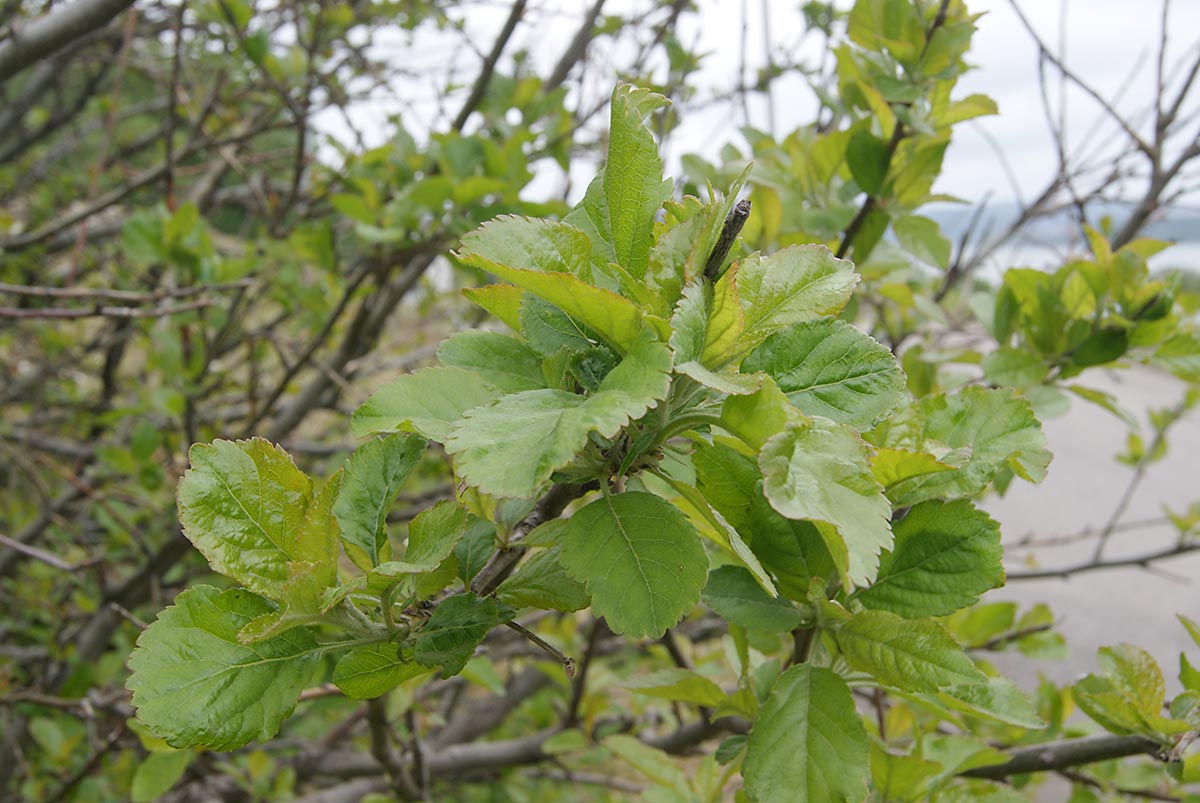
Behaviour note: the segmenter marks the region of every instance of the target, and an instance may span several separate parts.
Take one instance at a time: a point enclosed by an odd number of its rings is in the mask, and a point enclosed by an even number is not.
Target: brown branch
[[[38,308],[26,308],[0,307],[0,318],[17,319],[75,319],[95,317],[125,319],[157,318],[183,313],[212,306],[215,302],[210,299],[201,299],[187,303],[146,308],[119,306],[107,306],[98,304],[89,308],[64,308],[60,307]]]
[[[1034,42],[1039,51],[1039,56],[1053,65],[1063,77],[1075,85],[1091,98],[1113,119],[1139,151],[1143,153],[1153,161],[1156,157],[1156,148],[1141,137],[1107,100],[1066,66],[1045,44],[1027,19],[1015,0],[1009,0],[1009,4],[1020,22]]]
[[[1158,757],[1162,746],[1146,737],[1131,735],[1123,736],[1102,735],[1020,748],[1009,752],[1010,758],[1005,763],[971,769],[959,774],[964,777],[1000,780],[1018,774],[1061,770],[1066,768],[1119,758],[1149,754]]]
[[[1089,572],[1128,567],[1149,568],[1153,563],[1191,553],[1200,550],[1200,542],[1193,542],[1174,546],[1157,551],[1129,557],[1104,561],[1088,561],[1055,568],[1008,573],[1007,578],[1008,582],[1049,578],[1068,578],[1074,575]]]
[[[52,55],[65,46],[105,26],[120,13],[133,4],[133,0],[75,0],[35,19],[12,28],[10,36],[0,44],[0,84],[27,67]]]
[[[547,94],[559,88],[569,75],[571,69],[586,56],[587,49],[594,35],[597,20],[605,0],[596,0],[590,8],[575,36],[542,86],[542,91]]]
[[[250,287],[254,282],[248,279],[207,285],[202,284],[171,288],[164,288],[148,292],[120,290],[101,288],[30,286],[0,282],[0,294],[6,294],[37,298],[71,299],[75,300],[92,299],[133,304],[160,302],[167,299],[183,298],[207,292],[219,292]]]
[[[737,238],[746,223],[751,212],[751,203],[747,198],[737,202],[728,214],[723,224],[717,240],[707,260],[702,274],[711,283],[716,283],[720,276],[720,270]]]
[[[580,497],[589,490],[588,486],[572,485],[557,485],[543,496],[529,515],[513,529],[506,547],[497,550],[472,581],[470,590],[478,596],[490,596],[515,569],[526,549],[519,543],[524,536],[544,522],[557,518],[569,503]]]
[[[527,0],[515,0],[505,24],[494,43],[491,51],[484,61],[469,95],[451,126],[454,131],[461,132],[466,122],[482,100],[489,85],[499,58],[524,14]]]

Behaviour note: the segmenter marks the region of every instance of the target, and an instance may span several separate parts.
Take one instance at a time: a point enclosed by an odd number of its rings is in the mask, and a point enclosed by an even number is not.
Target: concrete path
[[[1071,652],[1068,660],[1033,663],[1018,655],[1002,662],[1012,678],[1027,689],[1036,684],[1038,671],[1058,682],[1068,682],[1096,668],[1095,653],[1099,646],[1128,642],[1147,648],[1159,661],[1170,689],[1176,689],[1179,651],[1187,650],[1194,663],[1200,663],[1200,651],[1174,616],[1178,611],[1200,622],[1200,552],[1159,563],[1155,569],[1127,568],[1092,572],[1065,579],[1014,580],[985,599],[1047,603],[1059,618]],[[1055,456],[1046,480],[1038,487],[1017,481],[1003,499],[990,499],[983,507],[1000,520],[1007,546],[1031,533],[1039,537],[1075,533],[1087,527],[1102,528],[1112,514],[1134,471],[1113,458],[1124,449],[1126,425],[1109,412],[1076,398],[1068,415],[1043,422],[1049,445]],[[1194,410],[1171,431],[1167,456],[1150,467],[1122,520],[1132,522],[1163,516],[1164,505],[1181,511],[1200,496],[1200,411]],[[1141,368],[1113,375],[1098,371],[1085,373],[1077,382],[1113,393],[1143,422],[1143,439],[1151,437],[1144,422],[1146,409],[1172,406],[1182,397],[1183,385],[1170,376]],[[1176,532],[1168,525],[1114,533],[1104,555],[1109,559],[1141,554],[1173,544]],[[1093,539],[1058,548],[1041,550],[1031,556],[1042,567],[1069,565],[1088,559],[1096,545]],[[1023,569],[1020,552],[1009,547],[1009,573]]]

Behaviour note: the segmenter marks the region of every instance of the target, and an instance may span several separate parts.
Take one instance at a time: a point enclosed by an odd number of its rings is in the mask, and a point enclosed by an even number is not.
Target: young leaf
[[[736,283],[736,292],[743,314],[742,329],[727,359],[739,360],[774,332],[796,323],[840,312],[851,296],[859,280],[851,263],[834,257],[827,247],[817,245],[790,246],[766,257],[752,256],[732,267],[726,275]]]
[[[476,330],[460,332],[441,342],[437,348],[438,361],[444,366],[460,368],[473,372],[500,390],[509,393],[546,387],[540,357],[527,345],[518,338],[494,332]]]
[[[809,416],[822,416],[859,429],[866,429],[895,406],[904,387],[904,378],[893,354],[873,339],[846,322],[832,319],[822,319],[797,324],[770,337],[759,346],[742,362],[741,371],[745,373],[763,371],[773,378],[792,403]]]
[[[905,517],[893,525],[895,543],[892,550],[882,555],[877,578],[871,586],[856,592],[855,598],[868,608],[887,610],[907,618],[943,616],[974,604],[983,592],[1004,584],[999,525],[965,499],[948,503],[931,501],[913,507]]]
[[[763,377],[759,388],[747,395],[728,397],[722,405],[720,421],[722,427],[756,450],[760,450],[768,440],[784,431],[789,424],[803,426],[809,421],[786,397],[772,378]]]
[[[748,797],[764,803],[828,803],[862,801],[867,793],[868,757],[867,736],[846,683],[832,671],[807,664],[800,664],[789,669],[776,680],[751,730],[743,771]]]
[[[382,432],[415,431],[432,440],[443,442],[452,424],[460,419],[466,411],[487,403],[502,395],[500,390],[473,372],[453,367],[436,367],[422,369],[394,380],[377,391],[352,414],[352,429],[356,438]]]
[[[693,283],[685,287],[671,319],[672,333],[670,343],[674,354],[675,370],[712,389],[733,395],[752,393],[761,386],[762,377],[740,373],[734,370],[716,371],[705,366],[702,359],[708,335],[712,291],[709,285],[702,283]]]
[[[430,667],[424,666],[413,660],[404,661],[399,658],[397,645],[393,643],[381,643],[356,647],[341,657],[334,668],[331,680],[348,698],[357,700],[375,698],[387,693],[405,681],[431,671]]]
[[[580,610],[588,606],[588,596],[583,585],[570,578],[560,564],[559,547],[538,551],[501,584],[495,596],[516,608],[531,607],[568,612]]]
[[[644,276],[652,243],[655,215],[665,199],[671,196],[672,182],[662,180],[662,164],[657,145],[643,120],[652,112],[668,103],[666,97],[626,84],[619,84],[612,94],[608,157],[602,179],[615,262],[636,278]]]
[[[789,632],[799,626],[803,620],[803,613],[786,599],[770,597],[747,570],[736,566],[723,566],[711,571],[702,596],[705,603],[727,622],[744,627],[749,630],[773,633]]]
[[[623,635],[657,638],[677,622],[698,600],[707,575],[708,561],[697,533],[679,510],[657,496],[639,491],[599,498],[573,514],[562,539],[560,560],[570,575],[585,583],[596,615],[605,617],[612,630]]]
[[[186,472],[178,487],[179,516],[186,536],[207,559],[213,569],[270,598],[278,599],[289,576],[288,563],[294,561],[312,562],[321,568],[321,583],[332,584],[336,567],[337,535],[330,523],[328,493],[314,499],[311,480],[300,471],[286,452],[262,439],[234,442],[218,440],[210,444],[195,444],[190,451],[191,468]]]
[[[453,501],[444,500],[418,514],[410,524],[404,557],[403,561],[388,561],[375,568],[376,576],[395,577],[406,574],[416,574],[433,571],[445,559],[449,556],[470,525],[470,515]]]
[[[867,446],[853,431],[826,419],[816,418],[805,424],[792,425],[764,445],[758,460],[764,479],[763,492],[774,508],[786,517],[827,523],[833,527],[821,529],[831,553],[837,559],[840,554],[845,556],[838,566],[851,583],[862,586],[871,582],[877,571],[880,552],[893,544],[890,524],[891,506],[871,473]]]
[[[298,628],[248,646],[239,643],[237,633],[251,620],[274,610],[268,601],[241,589],[220,590],[203,584],[185,591],[142,633],[128,662],[132,673],[127,682],[139,719],[174,748],[202,746],[215,750],[230,750],[273,737],[284,719],[290,715],[315,666],[317,645],[309,628]]]
[[[553,472],[568,465],[587,444],[590,431],[609,438],[664,397],[669,386],[670,352],[665,345],[644,336],[633,346],[624,360],[606,376],[593,396],[585,397],[559,390],[548,389],[510,394],[489,406],[476,409],[453,428],[445,443],[448,452],[454,455],[459,474],[480,490],[498,497],[532,497]]]
[[[848,663],[855,669],[870,674],[882,684],[893,686],[903,691],[932,692],[956,686],[987,683],[987,679],[941,624],[930,620],[907,620],[886,611],[867,611],[858,614],[841,624],[836,631],[836,638]]]
[[[912,505],[925,498],[924,495],[911,498],[906,490],[916,482],[920,482],[929,475],[947,471],[954,471],[956,466],[940,461],[931,454],[895,448],[880,448],[872,455],[871,468],[876,480],[884,489],[885,494],[895,507]]]
[[[953,686],[938,693],[937,698],[944,706],[992,721],[1029,729],[1041,729],[1046,725],[1025,693],[1013,683],[1002,677],[989,677],[986,684],[969,684]]]
[[[278,609],[254,618],[237,634],[241,643],[248,644],[272,637],[292,628],[314,624],[321,620],[325,605],[323,593],[328,586],[323,582],[327,569],[310,562],[292,562],[288,564],[289,576],[282,588]]]
[[[357,566],[365,571],[388,559],[391,551],[386,523],[388,512],[402,484],[420,459],[426,444],[419,438],[398,433],[363,444],[354,452],[347,464],[341,490],[332,510],[339,524],[342,543],[346,553]]]
[[[475,649],[491,629],[501,624],[511,616],[511,610],[491,598],[483,598],[467,593],[450,597],[439,604],[417,637],[415,644],[415,660],[426,667],[441,667],[441,678],[449,678],[459,673],[473,654]]]
[[[944,495],[973,496],[983,490],[1001,470],[1007,467],[1031,482],[1039,482],[1044,476],[1052,455],[1046,450],[1041,426],[1028,402],[1011,391],[968,387],[954,394],[929,397],[921,401],[919,411],[923,420],[923,434],[925,438],[955,449],[970,449],[967,465],[955,471],[931,475],[920,485],[925,498]]]

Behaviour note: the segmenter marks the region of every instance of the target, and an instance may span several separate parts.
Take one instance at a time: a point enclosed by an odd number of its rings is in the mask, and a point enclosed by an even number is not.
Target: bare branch
[[[133,5],[133,0],[75,0],[23,25],[16,26],[9,38],[0,44],[0,84],[27,67],[54,54],[61,48],[106,25],[120,12]]]

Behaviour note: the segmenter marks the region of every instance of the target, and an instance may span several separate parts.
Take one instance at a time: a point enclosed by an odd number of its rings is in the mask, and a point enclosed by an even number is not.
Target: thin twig
[[[563,665],[567,678],[571,679],[575,676],[576,666],[574,659],[566,655],[537,634],[514,621],[505,622],[507,627],[517,632],[547,653],[557,661]]]
[[[717,240],[710,254],[703,270],[704,277],[711,283],[716,283],[720,276],[720,270],[737,238],[744,226],[751,212],[751,201],[744,199],[737,202],[727,215]]]

